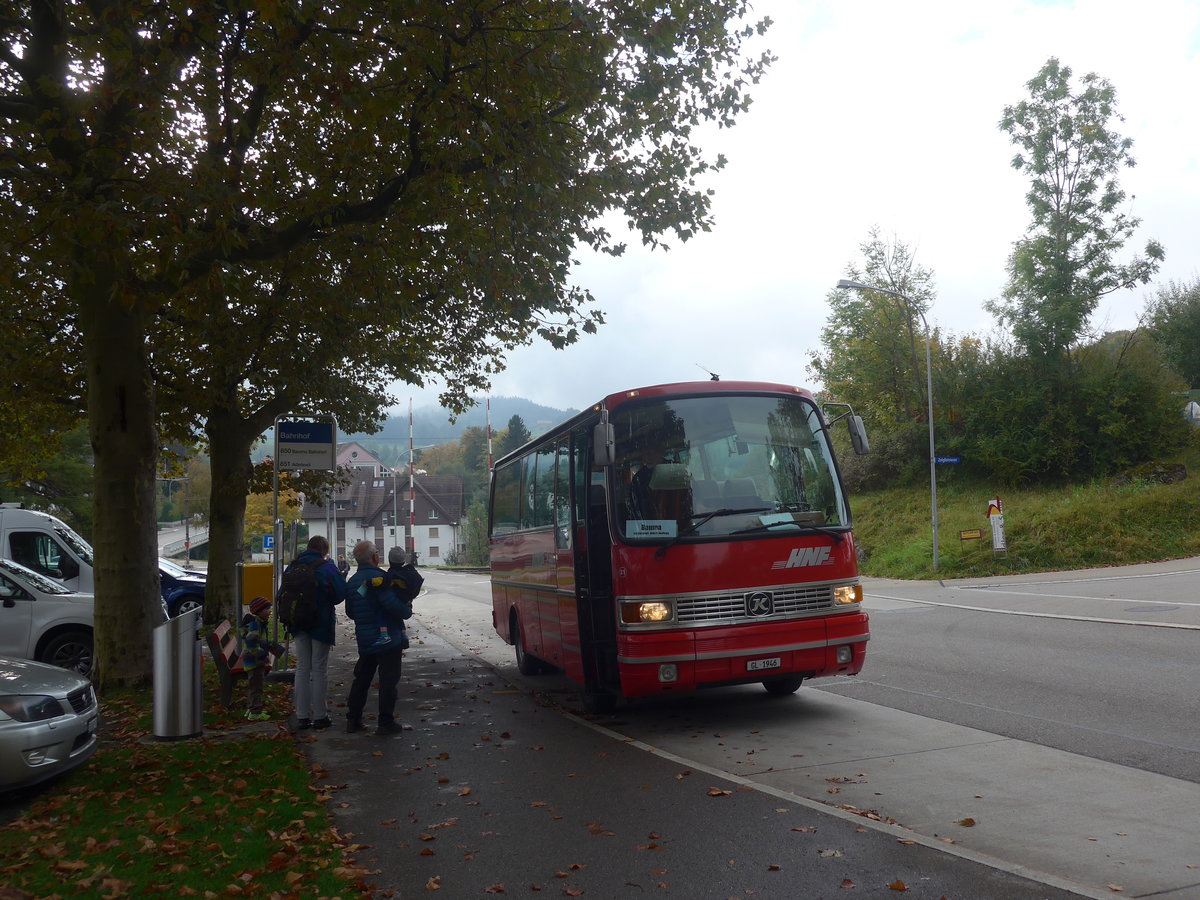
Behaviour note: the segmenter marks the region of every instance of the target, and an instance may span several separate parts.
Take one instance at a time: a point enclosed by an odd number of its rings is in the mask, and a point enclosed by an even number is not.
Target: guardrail
[[[160,550],[161,555],[169,557],[184,552],[187,548],[188,540],[180,540],[163,545]],[[193,548],[200,545],[208,542],[208,532],[206,528],[202,529],[194,530],[189,537],[190,543]]]

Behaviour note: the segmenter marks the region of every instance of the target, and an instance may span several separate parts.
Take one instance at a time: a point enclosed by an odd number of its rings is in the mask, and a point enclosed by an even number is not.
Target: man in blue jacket
[[[412,615],[411,604],[403,603],[389,585],[385,571],[380,566],[380,555],[374,543],[363,540],[354,546],[353,555],[358,567],[346,584],[347,612],[355,624],[355,637],[359,653],[347,705],[347,732],[357,732],[363,729],[363,714],[372,681],[378,671],[379,685],[379,709],[376,733],[382,735],[401,733],[401,726],[395,721],[395,707],[403,653],[398,640],[382,646],[377,646],[381,622],[398,635],[402,630],[404,620]]]
[[[346,582],[329,556],[329,541],[324,536],[314,536],[309,541],[306,550],[289,565],[289,569],[298,564],[306,564],[312,567],[317,591],[317,622],[312,628],[294,630],[296,661],[294,700],[299,729],[324,729],[331,725],[328,707],[327,671],[329,652],[335,641],[335,607],[346,598]]]

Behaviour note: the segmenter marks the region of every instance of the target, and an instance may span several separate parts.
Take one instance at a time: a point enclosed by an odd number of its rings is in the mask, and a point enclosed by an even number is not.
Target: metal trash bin
[[[203,715],[201,689],[201,645],[198,632],[200,609],[182,614],[155,627],[153,634],[153,736],[160,741],[180,740],[198,737],[203,733]]]

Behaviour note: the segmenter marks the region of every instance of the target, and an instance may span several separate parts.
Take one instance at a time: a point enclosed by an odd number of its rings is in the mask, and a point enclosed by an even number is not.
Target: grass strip
[[[101,701],[101,744],[90,761],[40,792],[23,816],[0,829],[0,869],[4,900],[71,898],[181,897],[358,898],[369,896],[368,873],[345,862],[352,849],[333,824],[325,806],[329,790],[320,784],[321,771],[313,771],[279,717],[275,733],[237,733],[245,722],[242,711],[211,710],[205,725],[223,736],[176,742],[149,741],[152,694],[148,690],[127,693]],[[286,685],[267,683],[268,709],[284,709],[288,702]],[[216,696],[214,682],[206,695]]]

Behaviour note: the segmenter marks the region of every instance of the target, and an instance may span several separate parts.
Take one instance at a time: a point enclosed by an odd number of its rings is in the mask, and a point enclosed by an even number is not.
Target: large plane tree
[[[153,481],[160,438],[153,360],[188,356],[200,382],[209,359],[232,369],[236,354],[212,353],[213,333],[161,326],[170,318],[186,324],[218,306],[262,305],[264,316],[303,319],[312,332],[343,316],[356,321],[361,339],[420,339],[420,329],[401,328],[396,308],[418,323],[427,302],[439,316],[483,302],[496,312],[497,341],[519,343],[538,333],[561,345],[597,324],[586,292],[568,283],[573,246],[620,252],[604,214],[614,210],[648,243],[709,228],[708,171],[721,163],[700,152],[695,131],[704,124],[729,125],[748,102],[746,91],[767,61],[745,57],[745,0],[522,2],[326,2],[301,0],[192,3],[179,0],[15,0],[0,21],[0,247],[0,282],[9,303],[46,309],[47,319],[70,331],[82,356],[89,435],[95,459],[96,663],[102,687],[144,682],[151,672],[147,645],[158,614]],[[340,289],[337,303],[312,303],[304,292],[324,275]],[[418,349],[410,367],[414,378],[427,368]],[[489,356],[494,346],[481,341],[475,358]],[[179,420],[200,408],[177,406]]]

